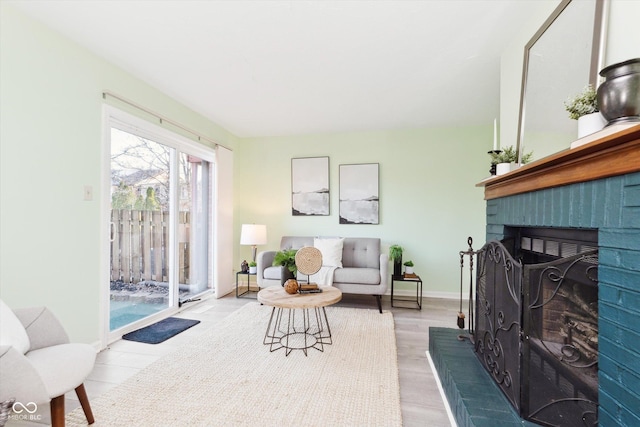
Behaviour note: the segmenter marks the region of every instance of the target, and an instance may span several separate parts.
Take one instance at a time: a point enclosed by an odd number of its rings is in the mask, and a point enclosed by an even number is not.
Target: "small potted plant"
[[[394,266],[393,275],[396,276],[401,276],[403,248],[398,245],[392,245],[389,249],[389,258],[394,262]]]
[[[582,92],[572,98],[570,97],[564,102],[565,108],[569,115],[570,119],[578,120],[578,139],[601,130],[606,125],[606,121],[599,111],[597,103],[597,92],[590,83],[583,88]]]
[[[249,261],[249,273],[252,274],[256,274],[257,272],[257,264],[255,261],[251,261],[250,263]]]
[[[513,146],[508,146],[498,153],[493,152],[491,155],[492,159],[492,164],[496,164],[496,175],[501,175],[515,169],[515,164],[518,160],[518,154]],[[521,158],[521,164],[526,164],[532,160],[533,152],[528,152],[530,153],[523,154]]]
[[[272,266],[282,266],[281,285],[283,286],[286,281],[291,278],[296,278],[297,274],[297,267],[295,263],[295,256],[298,250],[294,249],[289,249],[276,252]]]
[[[414,269],[413,271],[414,264],[411,260],[404,262],[405,270],[405,274],[414,274]]]

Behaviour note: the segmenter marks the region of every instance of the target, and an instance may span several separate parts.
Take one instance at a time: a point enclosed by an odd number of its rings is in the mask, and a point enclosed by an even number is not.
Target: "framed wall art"
[[[339,166],[339,220],[340,224],[379,224],[379,163],[372,163],[370,164],[348,164]]]
[[[291,169],[292,207],[292,216],[328,216],[330,212],[329,169],[329,157],[312,157],[308,158],[292,158]]]

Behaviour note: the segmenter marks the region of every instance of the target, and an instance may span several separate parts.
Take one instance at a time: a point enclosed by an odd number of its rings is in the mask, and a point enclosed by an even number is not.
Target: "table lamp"
[[[267,243],[267,236],[266,225],[254,224],[243,224],[241,230],[241,236],[240,245],[252,245],[252,259],[255,263],[256,259],[257,245],[263,245]]]

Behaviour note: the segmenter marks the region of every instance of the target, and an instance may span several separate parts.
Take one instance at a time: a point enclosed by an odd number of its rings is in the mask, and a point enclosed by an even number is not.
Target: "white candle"
[[[497,141],[497,119],[494,119],[494,134],[493,145],[493,149],[495,152],[498,148]]]

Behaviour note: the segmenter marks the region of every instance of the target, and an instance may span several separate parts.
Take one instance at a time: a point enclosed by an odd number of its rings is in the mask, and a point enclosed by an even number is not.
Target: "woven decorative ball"
[[[285,282],[284,287],[285,291],[289,294],[296,294],[298,291],[299,285],[296,279],[289,279]]]
[[[298,271],[306,275],[311,275],[317,273],[320,269],[322,265],[322,254],[319,249],[312,247],[304,247],[299,249],[296,253],[295,258],[295,263]]]

